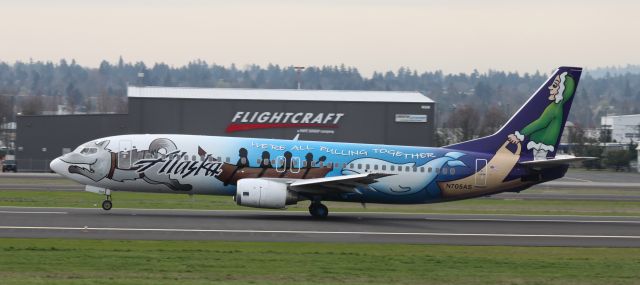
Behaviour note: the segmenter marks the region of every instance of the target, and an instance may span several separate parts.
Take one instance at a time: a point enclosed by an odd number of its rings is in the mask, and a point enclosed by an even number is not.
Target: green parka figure
[[[512,143],[519,143],[528,137],[529,141],[526,147],[529,150],[533,150],[533,154],[534,160],[547,159],[547,153],[555,151],[555,146],[559,138],[563,125],[562,125],[564,113],[563,105],[572,97],[575,91],[575,80],[565,72],[555,77],[553,82],[548,88],[550,92],[549,100],[552,101],[545,109],[541,116],[537,119],[529,124],[521,130],[509,135],[508,140]]]

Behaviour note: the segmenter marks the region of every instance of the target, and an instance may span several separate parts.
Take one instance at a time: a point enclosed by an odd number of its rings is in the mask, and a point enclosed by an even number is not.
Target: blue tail
[[[565,123],[567,119],[582,70],[582,68],[572,67],[559,67],[551,76],[508,121],[502,128],[493,135],[448,146],[446,148],[458,150],[488,153],[493,153],[508,140],[514,144],[521,143],[522,147],[523,160],[540,159],[555,157]]]

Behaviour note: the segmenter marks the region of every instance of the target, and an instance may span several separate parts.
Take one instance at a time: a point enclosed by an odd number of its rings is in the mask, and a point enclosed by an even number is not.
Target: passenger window
[[[390,166],[390,171],[394,171],[395,170],[395,166],[393,165]]]
[[[217,157],[217,161],[222,162],[222,158],[221,157]]]
[[[382,165],[381,168],[384,172],[386,169],[386,165]]]
[[[352,164],[354,163],[350,164],[350,168],[354,168],[354,164]]]
[[[257,159],[256,162],[259,166],[260,165],[262,161],[262,159]]]
[[[378,170],[378,165],[376,165],[378,164],[374,165],[374,170]]]
[[[226,157],[225,160],[226,163],[230,163],[230,157]]]
[[[405,169],[406,172],[410,172],[411,170],[410,171],[410,166],[406,166]]]
[[[435,173],[439,173],[440,171],[440,169],[439,168],[435,168]]]
[[[455,169],[453,168],[450,169],[450,174],[453,175],[455,174]]]
[[[420,172],[423,173],[425,172],[425,168],[424,167],[420,167]]]
[[[366,170],[370,169],[370,165],[369,164],[365,164],[365,169],[368,169]]]
[[[432,172],[432,168],[430,167],[428,167],[427,170],[428,173],[431,173]]]
[[[196,156],[194,155],[192,155],[192,161],[196,161]]]
[[[362,164],[358,164],[357,167],[358,169],[362,169]]]

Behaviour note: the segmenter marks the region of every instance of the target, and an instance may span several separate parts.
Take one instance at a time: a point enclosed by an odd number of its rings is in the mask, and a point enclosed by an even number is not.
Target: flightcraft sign
[[[345,113],[323,113],[301,112],[251,112],[237,111],[225,131],[228,133],[258,129],[283,128],[337,128],[339,122]]]

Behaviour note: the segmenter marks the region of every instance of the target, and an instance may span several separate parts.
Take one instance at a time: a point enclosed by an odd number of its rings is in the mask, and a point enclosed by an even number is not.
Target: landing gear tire
[[[309,207],[309,213],[315,218],[325,218],[327,217],[329,212],[327,207],[324,205],[320,203],[312,203]]]
[[[108,200],[104,200],[102,203],[102,206],[103,210],[107,211],[111,209],[112,207],[112,201]]]

